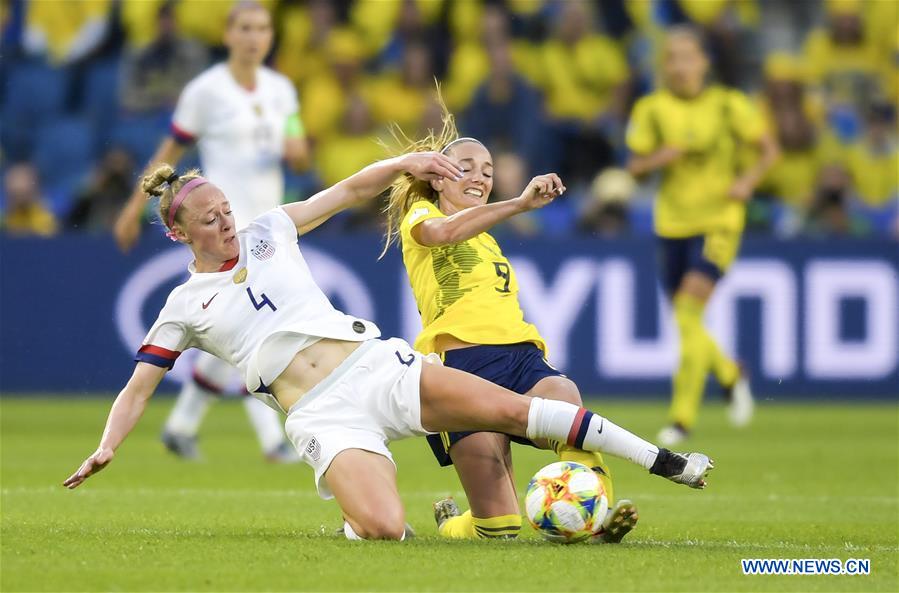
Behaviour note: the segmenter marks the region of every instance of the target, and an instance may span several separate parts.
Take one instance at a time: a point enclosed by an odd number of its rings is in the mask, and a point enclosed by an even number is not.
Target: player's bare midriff
[[[354,351],[361,346],[362,342],[354,342],[325,338],[298,352],[287,367],[270,386],[271,390],[284,410],[288,410],[310,390],[329,375],[335,369]]]

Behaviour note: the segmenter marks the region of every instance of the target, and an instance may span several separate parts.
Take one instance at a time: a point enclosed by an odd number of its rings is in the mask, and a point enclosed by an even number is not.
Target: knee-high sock
[[[565,444],[554,441],[553,444],[558,454],[561,461],[570,461],[581,464],[593,469],[598,476],[606,492],[608,502],[610,506],[614,503],[614,492],[611,472],[605,462],[601,453],[595,452],[585,451],[571,447]]]
[[[263,452],[268,453],[277,448],[285,439],[281,420],[277,412],[252,396],[243,397],[243,404],[256,434]]]
[[[193,437],[198,433],[199,427],[210,405],[217,398],[214,394],[202,388],[195,382],[191,380],[182,387],[175,404],[167,419],[165,426],[165,431],[176,434]]]
[[[520,514],[510,514],[492,517],[482,518],[472,516],[472,520],[474,531],[477,537],[484,539],[499,538],[516,538],[519,534],[522,522],[522,518]]]
[[[448,519],[438,528],[439,536],[452,539],[499,538],[513,538],[518,536],[521,527],[522,519],[520,515],[514,514],[483,518],[473,517],[469,509],[460,515]]]
[[[659,451],[658,447],[622,428],[610,421],[581,407],[565,402],[534,397],[530,404],[526,436],[531,439],[542,438],[559,440],[571,447],[588,451],[598,451],[626,459],[647,469],[653,466]]]
[[[710,370],[714,372],[719,382],[726,386],[732,385],[737,379],[739,371],[736,363],[724,354],[703,325],[704,303],[689,294],[677,294],[674,300],[674,312],[680,336],[680,361],[673,380],[673,396],[669,415],[672,422],[678,423],[689,430],[695,423],[702,397],[706,378]]]

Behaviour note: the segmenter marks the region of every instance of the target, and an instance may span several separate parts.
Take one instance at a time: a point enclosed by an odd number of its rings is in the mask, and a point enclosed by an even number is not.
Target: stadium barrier
[[[888,240],[782,240],[746,238],[739,260],[719,287],[708,311],[710,323],[724,348],[739,357],[750,370],[757,392],[767,397],[819,398],[824,397],[899,399],[899,248]],[[120,255],[109,238],[72,235],[52,240],[0,238],[2,298],[0,311],[0,390],[4,393],[43,392],[91,393],[117,391],[131,373],[131,357],[171,288],[185,278],[189,252],[160,237],[146,236],[132,255]],[[550,361],[577,382],[584,394],[642,396],[667,394],[676,352],[676,336],[655,277],[655,246],[650,240],[506,240],[501,242],[515,269],[527,318],[538,326],[551,346]],[[325,233],[301,239],[302,250],[317,280],[339,309],[377,322],[385,336],[400,335],[412,341],[420,325],[401,260],[395,249],[381,262],[376,261],[381,245],[377,237],[339,237]],[[190,354],[181,357],[162,387],[171,392],[189,373]]]

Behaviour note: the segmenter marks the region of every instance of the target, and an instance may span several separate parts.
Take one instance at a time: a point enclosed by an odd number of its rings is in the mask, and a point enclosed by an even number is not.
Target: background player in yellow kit
[[[406,149],[439,151],[458,162],[463,171],[462,179],[427,182],[405,176],[394,182],[387,211],[388,225],[387,246],[399,238],[406,268],[424,327],[414,346],[419,352],[440,354],[445,365],[472,373],[516,392],[580,404],[581,398],[577,386],[546,362],[546,344],[535,326],[525,321],[517,297],[518,287],[512,267],[487,229],[513,215],[545,206],[566,189],[555,173],[534,177],[519,197],[487,205],[492,188],[493,167],[490,152],[475,138],[459,138],[451,115],[445,112],[443,130],[411,145]],[[451,432],[427,436],[440,465],[454,464],[471,507],[462,515],[450,498],[434,504],[440,534],[446,537],[516,537],[522,520],[513,480],[509,435],[485,432]],[[554,449],[562,459],[583,463],[598,473],[609,495],[611,509],[595,541],[618,542],[637,522],[636,506],[624,499],[613,505],[611,477],[600,454],[579,452],[562,443],[548,442],[537,446]],[[513,436],[518,443],[535,444]]]
[[[664,87],[641,99],[634,107],[626,141],[632,154],[628,169],[637,177],[660,170],[662,179],[654,209],[654,227],[660,243],[661,278],[672,302],[680,338],[680,357],[673,381],[673,394],[669,426],[660,431],[659,440],[668,446],[683,440],[694,426],[708,372],[712,371],[729,396],[731,421],[736,425],[746,425],[752,417],[753,403],[748,383],[740,366],[720,349],[703,325],[703,312],[715,286],[737,255],[745,218],[745,206],[758,183],[776,159],[778,150],[760,115],[741,91],[705,83],[709,62],[698,34],[684,27],[671,30],[664,46]]]

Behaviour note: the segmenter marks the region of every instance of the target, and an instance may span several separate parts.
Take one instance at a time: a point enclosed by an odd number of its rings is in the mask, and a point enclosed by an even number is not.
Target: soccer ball
[[[529,483],[525,500],[526,512],[529,521],[547,540],[559,543],[573,543],[586,539],[598,529],[608,509],[608,500],[603,486],[597,475],[587,466],[573,462],[561,461],[550,464],[538,471]]]

